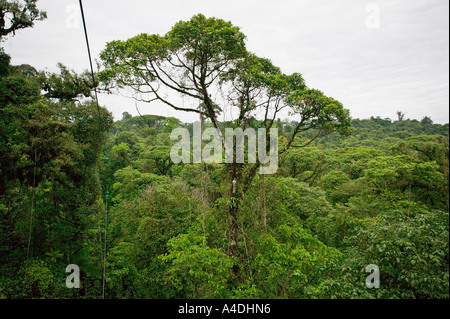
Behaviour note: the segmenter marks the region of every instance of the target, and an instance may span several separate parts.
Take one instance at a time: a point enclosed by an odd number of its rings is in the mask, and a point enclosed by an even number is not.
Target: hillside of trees
[[[244,104],[254,96],[239,97],[234,100],[242,111],[240,120],[225,122],[215,121],[220,108],[210,98],[205,85],[199,85],[201,101],[198,113],[204,127],[230,127],[277,128],[280,152],[278,172],[269,175],[255,174],[249,166],[223,163],[175,164],[170,157],[171,148],[176,142],[169,137],[175,128],[193,129],[193,123],[185,123],[176,118],[153,115],[133,116],[126,112],[115,122],[109,110],[94,103],[93,89],[115,84],[126,85],[126,76],[135,81],[140,77],[121,65],[122,54],[134,54],[133,45],[161,40],[141,35],[131,41],[109,43],[102,56],[106,69],[93,80],[88,72],[77,74],[64,65],[59,65],[60,73],[39,71],[29,65],[11,65],[11,57],[0,48],[0,298],[79,298],[83,299],[108,298],[256,298],[323,299],[376,298],[449,299],[449,125],[434,124],[428,116],[421,120],[407,119],[401,111],[396,120],[373,117],[369,119],[352,119],[341,104],[318,91],[307,88],[300,74],[285,75],[269,61],[240,50],[240,43],[226,43],[227,55],[220,51],[220,57],[235,63],[236,68],[221,76],[222,80],[241,85],[250,91],[256,87],[266,93],[270,101],[277,97],[307,119],[304,123],[292,119],[258,119],[248,112],[257,102]],[[171,42],[162,55],[187,50],[184,42],[186,29],[212,24],[219,35],[239,32],[222,21],[197,15],[191,21],[178,23],[165,39]],[[79,289],[67,289],[66,266],[70,264],[78,265],[81,272]],[[375,289],[366,288],[367,265],[378,265],[380,272],[380,287]],[[37,1],[29,1],[31,15],[22,17],[30,23],[46,17],[32,5]],[[4,25],[0,24],[2,37],[10,34]],[[218,56],[210,52],[212,58],[204,65],[209,66]],[[238,192],[229,186],[237,180]]]
[[[323,138],[304,148],[289,150],[281,159],[280,168],[275,176],[257,176],[244,202],[238,221],[239,229],[240,274],[234,278],[230,270],[234,262],[227,256],[227,221],[224,211],[228,199],[224,164],[202,164],[172,165],[169,156],[170,145],[169,133],[174,126],[184,125],[175,119],[153,116],[131,117],[125,112],[123,119],[115,123],[106,147],[109,164],[103,167],[104,184],[111,185],[111,216],[108,269],[111,278],[110,295],[119,298],[437,298],[448,298],[448,125],[433,125],[427,121],[393,121],[376,118],[365,120],[353,120],[353,134],[347,137],[336,135]],[[365,288],[365,265],[378,264],[381,272],[381,289],[372,290]],[[294,127],[294,123],[278,121],[277,126],[282,134],[288,134]]]
[[[235,262],[227,254],[228,241],[225,208],[229,199],[223,164],[173,164],[170,159],[170,133],[174,127],[192,128],[192,124],[160,116],[148,115],[133,117],[125,112],[122,119],[111,125],[111,119],[104,110],[105,128],[98,128],[96,109],[91,104],[54,103],[29,103],[24,113],[2,118],[2,142],[9,136],[9,143],[2,144],[1,249],[1,295],[8,298],[101,298],[105,206],[107,199],[109,212],[106,267],[106,297],[111,298],[449,298],[448,141],[448,126],[413,120],[394,121],[377,118],[352,121],[353,133],[349,136],[333,135],[318,139],[307,147],[289,150],[281,159],[276,175],[255,177],[238,220],[239,230],[240,273],[236,277],[231,270]],[[72,263],[79,265],[81,270],[81,290],[70,290],[65,287],[65,266]],[[364,267],[370,264],[379,265],[381,274],[381,289],[366,289]],[[279,132],[286,135],[293,129],[294,123],[277,121]],[[9,103],[10,113],[15,108]]]

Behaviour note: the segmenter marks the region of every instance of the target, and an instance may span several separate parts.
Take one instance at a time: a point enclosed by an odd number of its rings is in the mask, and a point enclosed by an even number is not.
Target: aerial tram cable
[[[84,30],[86,43],[90,66],[92,79],[94,87],[95,98],[97,109],[98,114],[99,126],[101,124],[100,109],[99,105],[97,92],[95,84],[96,83],[94,74],[92,61],[89,43],[87,30],[84,13],[83,9],[82,0],[79,0],[79,2]],[[104,240],[103,263],[103,267],[102,290],[102,298],[105,299],[105,289],[106,267],[106,259],[107,237],[107,233],[108,211],[108,206],[109,194],[108,185],[106,185],[105,200],[106,205],[105,206],[105,231]],[[106,157],[105,161],[108,165],[108,157]]]
[[[95,80],[95,76],[94,74],[92,61],[88,36],[87,30],[84,13],[82,2],[82,0],[79,0],[80,7],[82,20],[83,25],[84,29],[86,43],[90,66],[92,79],[94,87],[95,98],[97,106],[98,116],[99,114],[99,121],[100,119],[100,113],[98,99],[97,91],[95,85],[96,81]]]

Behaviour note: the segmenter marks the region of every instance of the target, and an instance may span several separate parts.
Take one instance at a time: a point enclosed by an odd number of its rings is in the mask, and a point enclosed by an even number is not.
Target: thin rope
[[[81,13],[84,30],[86,43],[90,66],[92,79],[94,88],[95,98],[97,109],[99,124],[101,124],[100,109],[98,100],[98,96],[95,84],[96,83],[95,78],[92,61],[87,29],[82,2],[82,0],[79,0],[79,2]],[[106,194],[105,198],[106,202],[105,221],[104,249],[103,256],[103,267],[102,290],[102,298],[105,299],[105,291],[106,269],[106,261],[107,239],[107,233],[108,211],[108,202],[109,196],[108,185],[106,185]]]
[[[104,245],[104,251],[103,255],[104,259],[103,268],[102,290],[102,297],[104,300],[105,296],[105,291],[106,271],[106,261],[107,241],[107,230],[108,206],[109,194],[108,185],[107,187],[105,199],[106,203],[105,222],[105,226]]]
[[[87,30],[84,13],[82,2],[82,0],[79,0],[80,7],[83,25],[84,29],[85,37],[87,48],[90,66],[92,79],[93,81],[95,97],[99,119],[100,121],[100,112],[98,98],[97,91],[95,85],[95,76],[94,74],[92,61],[88,36]]]
[[[265,176],[266,175],[262,174],[263,193],[263,218],[264,228],[267,229],[267,219],[266,202],[266,193]]]
[[[27,260],[29,259],[30,255],[31,241],[32,237],[33,225],[33,215],[35,210],[36,192],[35,179],[36,181],[36,159],[37,155],[36,154],[36,149],[35,151],[34,161],[33,176],[32,195],[31,209],[30,214],[30,222],[29,233],[27,249]]]

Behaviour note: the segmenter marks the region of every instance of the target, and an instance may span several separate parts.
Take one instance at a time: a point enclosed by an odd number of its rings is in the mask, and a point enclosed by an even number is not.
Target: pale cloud
[[[440,123],[448,123],[449,91],[449,2],[445,0],[278,0],[238,0],[218,1],[214,0],[118,1],[84,0],[84,6],[93,57],[96,58],[107,42],[116,39],[126,39],[142,32],[165,34],[176,21],[188,19],[198,13],[230,20],[247,35],[248,49],[259,55],[269,58],[286,73],[301,72],[309,86],[321,90],[326,94],[339,100],[349,109],[354,118],[366,118],[373,116],[394,118],[397,110],[403,111],[407,117],[420,119],[426,115]],[[39,69],[56,70],[56,63],[61,62],[79,72],[88,68],[88,62],[82,28],[71,28],[67,23],[71,13],[66,11],[70,5],[79,5],[77,0],[39,0],[39,6],[48,11],[48,20],[36,23],[33,29],[19,31],[15,37],[2,44],[12,57],[15,64],[28,63]],[[134,101],[115,96],[100,95],[100,100],[118,119],[124,111],[136,114]],[[173,111],[161,105],[157,107],[139,104],[140,113],[176,116],[185,121],[196,120],[190,115]],[[370,13],[367,9],[369,5],[376,5],[379,10],[379,28],[368,28],[366,21]]]

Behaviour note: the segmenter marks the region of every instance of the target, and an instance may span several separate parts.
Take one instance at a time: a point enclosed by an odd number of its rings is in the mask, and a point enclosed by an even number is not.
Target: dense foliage
[[[0,298],[101,298],[103,273],[105,265],[105,297],[110,298],[449,298],[449,125],[435,124],[426,116],[421,121],[406,119],[400,111],[397,121],[377,117],[350,120],[348,112],[339,102],[307,87],[299,74],[285,75],[269,61],[246,52],[243,34],[228,22],[198,15],[189,22],[180,22],[164,37],[143,34],[129,40],[110,42],[102,57],[108,67],[98,77],[102,85],[138,83],[139,90],[147,82],[157,81],[159,76],[139,73],[144,64],[157,72],[177,54],[194,65],[190,70],[194,85],[168,83],[202,101],[196,111],[205,127],[231,127],[278,128],[280,151],[278,172],[271,175],[250,173],[246,165],[210,164],[174,164],[170,159],[170,151],[175,142],[169,138],[173,128],[182,127],[192,132],[193,125],[174,118],[152,115],[132,116],[124,111],[122,119],[113,123],[111,114],[93,101],[91,91],[96,87],[88,73],[77,74],[61,64],[58,74],[41,73],[28,65],[12,66],[8,55],[0,49]],[[222,107],[210,98],[209,85],[201,72],[223,72],[216,78],[237,88],[228,98],[242,111],[238,121],[223,123],[216,119]],[[251,112],[266,99],[291,107],[300,120],[270,118],[256,119]],[[79,265],[81,272],[81,289],[67,289],[65,267],[70,264]],[[367,289],[365,267],[371,264],[378,265],[381,276],[379,289]],[[31,13],[30,22],[44,16],[35,7],[35,1],[26,1],[27,7],[7,7]],[[230,191],[230,176],[245,186],[245,191],[238,194]],[[206,71],[191,53],[206,50],[205,63]],[[167,73],[158,80],[165,81],[175,73]],[[183,79],[183,70],[174,80]]]
[[[94,277],[92,284],[101,283],[101,274],[98,270],[102,263],[101,253],[102,245],[95,231],[100,227],[98,218],[103,215],[104,205],[100,196],[102,191],[99,176],[99,162],[103,146],[112,123],[112,117],[106,109],[97,107],[90,99],[77,99],[78,93],[73,93],[71,100],[64,94],[54,94],[48,99],[46,89],[56,93],[57,87],[49,85],[55,78],[65,83],[67,75],[66,68],[59,74],[47,74],[38,72],[29,65],[11,66],[9,56],[0,50],[0,227],[1,231],[0,242],[0,295],[4,297],[69,297],[73,294],[64,286],[65,265],[72,263],[83,265],[85,278]]]
[[[103,220],[106,207],[100,197],[100,184],[110,189],[108,236],[106,266],[106,296],[113,298],[448,298],[448,125],[427,125],[415,120],[393,121],[377,119],[353,120],[354,133],[350,136],[328,136],[300,149],[293,149],[284,154],[277,175],[268,177],[257,175],[243,203],[239,219],[239,262],[241,270],[237,276],[231,271],[235,262],[227,253],[228,244],[226,210],[229,200],[223,164],[170,164],[170,131],[177,126],[192,127],[175,119],[149,115],[133,117],[124,112],[123,119],[115,123],[105,144],[103,157],[108,161],[99,161],[100,153],[91,149],[99,146],[77,141],[81,120],[47,122],[60,128],[64,143],[54,134],[35,137],[25,130],[23,140],[11,138],[10,147],[21,154],[14,166],[2,164],[2,296],[7,297],[97,298],[101,296]],[[79,264],[82,271],[82,289],[75,291],[64,288],[65,266],[70,263]],[[365,266],[377,263],[381,273],[381,288],[372,290],[365,287]],[[50,159],[38,154],[36,165],[31,157],[34,139],[40,139],[39,151],[47,141],[50,148],[41,151],[54,154]],[[289,132],[296,123],[278,121],[280,132]],[[10,161],[15,152],[2,153],[2,160]],[[31,244],[28,249],[31,213],[33,217]],[[80,105],[69,112],[90,112]],[[84,122],[83,139],[89,136],[88,124]],[[101,182],[95,180],[96,170],[100,170]],[[62,110],[53,104],[55,114]],[[2,134],[8,126],[2,121]]]
[[[103,177],[111,186],[111,216],[108,263],[108,293],[115,297],[164,298],[448,298],[448,238],[448,125],[426,124],[413,120],[394,121],[375,118],[353,121],[353,135],[346,137],[334,135],[318,139],[305,148],[291,150],[284,154],[277,175],[268,177],[256,176],[244,200],[238,222],[239,236],[240,273],[236,276],[232,273],[233,261],[227,254],[228,244],[226,210],[229,200],[223,164],[186,164],[172,165],[166,170],[161,170],[160,163],[168,160],[171,142],[168,135],[174,124],[190,129],[192,124],[183,124],[175,119],[149,115],[133,117],[124,112],[123,119],[115,123],[105,150],[110,162],[103,167]],[[381,288],[372,290],[365,287],[365,266],[377,263],[381,273]],[[288,134],[296,123],[277,121],[280,132]]]

